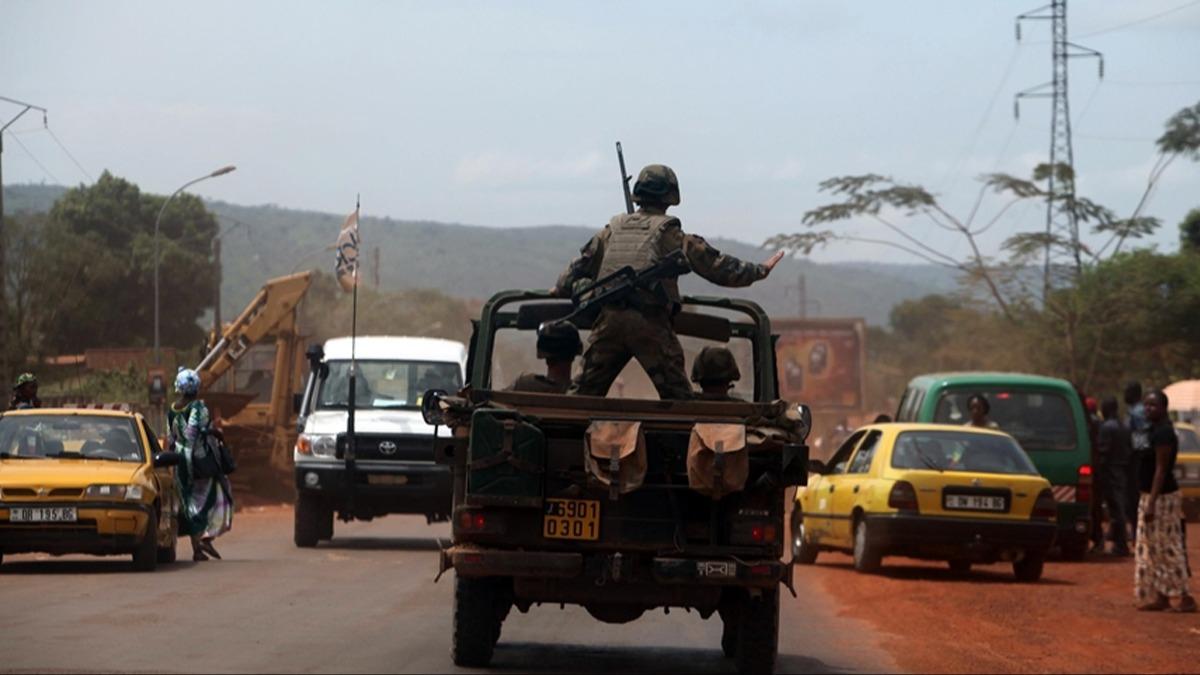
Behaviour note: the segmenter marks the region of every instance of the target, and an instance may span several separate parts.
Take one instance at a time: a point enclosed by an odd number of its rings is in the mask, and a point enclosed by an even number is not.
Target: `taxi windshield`
[[[933,469],[941,471],[1032,475],[1039,474],[1026,454],[1014,440],[1006,436],[958,431],[921,430],[902,432],[897,439],[891,461],[892,468],[922,470]]]
[[[355,409],[419,409],[422,395],[430,389],[439,389],[450,392],[457,392],[462,386],[461,366],[456,362],[392,360],[358,360],[357,365],[355,400]],[[322,380],[317,398],[317,409],[348,409],[350,365],[349,360],[335,360],[328,363],[328,375]]]
[[[986,399],[990,408],[988,417],[999,429],[1013,436],[1026,448],[1033,450],[1074,450],[1077,446],[1075,416],[1067,399],[1059,393],[1048,391],[1030,391],[984,388],[946,392],[938,402],[933,421],[937,423],[962,425],[968,423],[970,416],[968,401],[974,395],[981,395]]]
[[[8,459],[19,458],[86,459],[142,463],[145,457],[133,420],[128,418],[73,415],[13,415],[0,418],[0,458]]]
[[[1179,444],[1179,452],[1186,452],[1193,453],[1200,452],[1200,437],[1195,430],[1183,427],[1176,427]]]

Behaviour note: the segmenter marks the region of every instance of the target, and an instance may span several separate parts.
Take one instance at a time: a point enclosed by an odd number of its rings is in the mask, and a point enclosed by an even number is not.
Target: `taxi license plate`
[[[596,500],[546,499],[544,508],[543,537],[553,539],[598,540],[600,520],[599,518],[600,502]]]
[[[967,495],[945,495],[944,502],[946,509],[989,511],[1005,512],[1006,508],[1005,498],[1001,496]]]
[[[54,507],[36,508],[23,507],[19,508],[10,508],[9,522],[77,522],[77,509],[73,507]]]

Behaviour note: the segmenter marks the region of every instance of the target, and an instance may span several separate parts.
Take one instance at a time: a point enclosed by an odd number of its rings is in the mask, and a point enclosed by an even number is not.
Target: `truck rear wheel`
[[[294,542],[297,547],[304,548],[315,547],[320,540],[331,538],[333,526],[332,520],[333,516],[332,510],[325,507],[318,496],[301,493],[298,496],[294,511]]]
[[[489,579],[477,579],[456,577],[452,645],[453,660],[456,665],[464,667],[485,667],[490,663],[500,630],[500,621],[497,609],[496,585]]]
[[[777,589],[763,590],[759,597],[744,596],[741,604],[737,622],[738,626],[734,658],[737,671],[742,674],[774,673],[778,647],[779,613],[779,593]]]
[[[736,655],[738,638],[740,630],[740,606],[736,604],[724,605],[718,611],[723,624],[721,643],[723,655],[727,658],[732,658]]]

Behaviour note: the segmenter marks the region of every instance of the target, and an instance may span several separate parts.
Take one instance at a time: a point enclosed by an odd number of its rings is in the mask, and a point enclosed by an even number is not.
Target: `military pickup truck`
[[[807,477],[810,416],[805,406],[778,400],[771,323],[761,308],[751,301],[689,296],[674,323],[687,352],[706,344],[728,346],[743,364],[740,392],[752,401],[662,401],[503,391],[497,345],[512,355],[513,336],[527,338],[531,355],[535,329],[572,313],[573,304],[541,292],[509,291],[497,294],[484,305],[469,347],[467,385],[455,394],[433,391],[424,394],[425,422],[453,430],[436,441],[435,459],[453,467],[452,545],[441,552],[441,573],[451,568],[456,572],[452,654],[457,666],[486,667],[511,608],[527,613],[533,605],[579,604],[601,622],[626,623],[657,607],[694,609],[704,620],[717,613],[723,622],[722,648],[742,672],[770,672],[777,655],[780,586],[792,588],[792,566],[782,561],[786,486],[803,484]],[[576,317],[574,323],[586,332],[590,321]]]

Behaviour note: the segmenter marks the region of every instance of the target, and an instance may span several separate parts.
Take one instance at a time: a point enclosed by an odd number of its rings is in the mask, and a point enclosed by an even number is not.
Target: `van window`
[[[894,419],[899,422],[908,420],[907,414],[913,400],[915,389],[910,387],[905,392],[900,402]]]
[[[1015,437],[1025,449],[1074,451],[1078,446],[1074,411],[1067,398],[1058,392],[1010,390],[1003,388],[981,388],[977,389],[946,391],[939,400],[932,420],[937,423],[966,425],[970,419],[967,401],[973,394],[981,394],[988,400],[990,407],[989,418],[998,425],[999,429]]]

